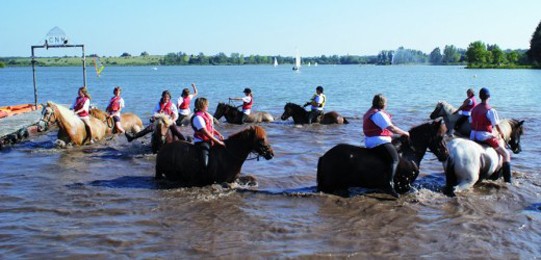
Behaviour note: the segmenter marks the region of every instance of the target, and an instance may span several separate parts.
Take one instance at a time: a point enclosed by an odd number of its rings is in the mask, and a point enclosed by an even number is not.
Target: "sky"
[[[528,49],[532,34],[541,21],[541,0],[506,1],[500,0],[458,0],[448,1],[426,0],[327,0],[170,0],[98,0],[86,1],[64,0],[45,1],[41,0],[3,0],[1,7],[2,13],[0,27],[0,57],[30,56],[30,46],[43,44],[47,33],[56,26],[63,30],[72,44],[84,44],[86,53],[102,56],[119,56],[125,52],[138,56],[145,51],[152,55],[163,55],[173,52],[212,55],[222,52],[226,54],[294,56],[297,49],[301,56],[340,55],[376,55],[382,50],[394,50],[400,47],[418,50],[429,53],[436,47],[443,49],[447,44],[466,49],[470,43],[479,40],[489,44],[496,44],[503,49]],[[45,50],[41,48],[36,56],[80,55],[80,49]]]

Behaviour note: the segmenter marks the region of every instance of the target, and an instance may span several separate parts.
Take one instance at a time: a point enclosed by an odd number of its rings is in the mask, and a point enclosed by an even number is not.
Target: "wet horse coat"
[[[339,144],[328,151],[319,159],[317,175],[317,186],[319,191],[333,193],[331,192],[342,191],[350,187],[358,187],[383,189],[389,182],[385,173],[390,171],[390,161],[385,160],[383,156],[372,149],[346,144]],[[412,184],[418,176],[420,163],[428,147],[438,158],[438,160],[443,161],[447,158],[447,152],[443,138],[446,131],[445,125],[439,121],[435,121],[431,123],[426,123],[413,128],[409,131],[410,135],[410,140],[403,137],[392,143],[398,144],[399,152],[402,153],[394,180],[396,192],[403,193],[409,191]]]
[[[123,113],[120,115],[122,128],[129,133],[136,133],[143,129],[143,124],[141,119],[136,115],[132,113]],[[97,108],[90,109],[90,114],[96,118],[100,120],[106,124],[108,128],[108,134],[112,134],[114,127],[114,120],[111,118],[109,118],[107,113]]]
[[[292,117],[295,124],[309,124],[309,112],[299,105],[292,103],[287,103],[284,107],[284,111],[281,117],[282,120],[286,120],[290,117]],[[311,123],[330,124],[347,124],[349,123],[347,119],[336,112],[335,111],[331,111],[317,117],[315,122]]]
[[[242,165],[250,153],[254,152],[268,160],[274,156],[274,152],[268,142],[265,130],[259,126],[253,126],[233,135],[224,141],[225,147],[217,145],[212,146],[210,151],[208,168],[206,172],[201,170],[200,153],[200,149],[188,142],[181,141],[165,144],[158,153],[156,160],[156,179],[160,179],[165,178],[179,183],[183,186],[206,186],[214,183],[233,182],[239,177]]]
[[[486,145],[482,145],[469,139],[460,138],[456,138],[448,143],[449,157],[444,164],[446,179],[446,186],[444,190],[445,193],[452,196],[457,192],[461,192],[470,188],[476,183],[484,179],[496,180],[500,178],[501,172],[502,159],[493,148]],[[516,154],[521,152],[520,138],[523,133],[523,121],[519,121],[515,119],[505,119],[500,121],[499,125],[503,132],[504,138],[499,141],[504,143]]]
[[[59,131],[57,136],[58,140],[56,142],[58,146],[65,147],[67,144],[82,145],[90,142],[87,135],[87,131],[84,122],[71,110],[63,106],[50,101],[49,101],[43,110],[43,116],[41,120],[43,122],[47,125],[55,123],[59,126]],[[92,138],[95,140],[102,140],[106,135],[106,125],[101,121],[93,116],[89,116],[92,133]]]

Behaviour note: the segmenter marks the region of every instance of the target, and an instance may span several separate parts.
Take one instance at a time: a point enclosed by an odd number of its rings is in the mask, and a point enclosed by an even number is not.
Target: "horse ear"
[[[524,122],[524,120],[523,120],[519,122],[517,126],[518,127],[522,126]]]

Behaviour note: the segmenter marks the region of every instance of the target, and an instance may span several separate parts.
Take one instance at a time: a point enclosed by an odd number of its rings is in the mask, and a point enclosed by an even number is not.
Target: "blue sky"
[[[404,1],[392,0],[371,1],[339,0],[330,1],[310,0],[245,0],[154,1],[124,0],[99,0],[85,1],[63,0],[46,1],[40,0],[7,0],[2,2],[2,22],[0,26],[0,57],[13,56],[30,56],[30,45],[42,44],[48,31],[56,26],[64,30],[71,42],[85,44],[87,54],[97,54],[101,56],[118,56],[124,52],[137,55],[144,51],[159,55],[181,51],[192,55],[201,52],[209,56],[222,52],[227,55],[236,52],[246,55],[252,54],[294,56],[297,48],[302,56],[336,55],[375,55],[381,50],[391,50],[402,46],[428,53],[435,48],[451,44],[464,49],[473,41],[480,40],[486,43],[497,44],[503,49],[527,49],[533,32],[541,20],[541,0],[504,1],[500,0],[453,1],[415,0]],[[81,50],[41,50],[37,56],[76,55]]]

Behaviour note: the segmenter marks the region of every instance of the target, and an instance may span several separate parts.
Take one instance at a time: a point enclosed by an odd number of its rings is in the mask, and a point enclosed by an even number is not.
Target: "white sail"
[[[311,66],[311,62],[308,62],[308,66],[310,67]]]
[[[293,70],[300,70],[301,64],[301,58],[298,51],[297,51],[295,59],[295,64],[293,68]]]
[[[275,56],[273,65],[274,67],[278,66],[277,58]]]

